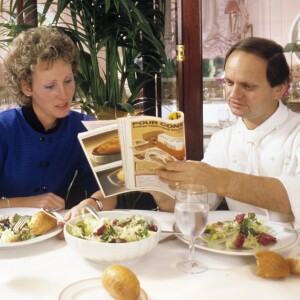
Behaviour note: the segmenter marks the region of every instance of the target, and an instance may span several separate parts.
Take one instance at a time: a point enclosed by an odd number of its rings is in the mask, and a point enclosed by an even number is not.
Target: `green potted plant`
[[[154,80],[155,75],[159,73],[167,59],[161,39],[164,26],[164,16],[162,10],[157,6],[153,6],[153,1],[111,0],[62,0],[58,1],[46,0],[43,4],[43,10],[39,13],[38,26],[45,25],[58,27],[65,31],[74,41],[80,51],[80,68],[77,78],[78,97],[82,100],[82,107],[87,113],[95,115],[99,118],[106,117],[107,110],[112,110],[112,115],[117,110],[132,112],[134,108],[132,104],[146,86]],[[0,24],[2,30],[1,34],[3,37],[3,29],[7,31],[5,42],[9,42],[9,37],[13,37],[21,30],[28,28],[27,24],[17,24],[17,13],[18,4],[22,0],[11,0],[8,14],[10,18],[8,22]],[[23,10],[27,9],[25,0]],[[49,20],[50,14],[54,14],[53,18]]]

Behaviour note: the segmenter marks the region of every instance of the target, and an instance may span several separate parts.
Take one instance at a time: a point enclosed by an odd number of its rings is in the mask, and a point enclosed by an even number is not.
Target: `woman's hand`
[[[90,198],[86,198],[88,199],[83,200],[77,205],[72,208],[65,214],[64,219],[65,223],[71,219],[75,218],[75,217],[84,213],[84,206],[89,205],[93,206],[98,212],[99,208],[95,200]],[[95,193],[91,196],[93,197],[100,200],[102,202],[103,206],[103,210],[113,210],[115,207],[117,203],[117,197],[114,196],[105,198],[103,197],[101,192],[99,191]],[[59,227],[64,225],[64,223],[62,222],[58,222]],[[59,238],[63,238],[63,233],[59,234]]]
[[[59,222],[58,220],[58,226],[64,226],[66,222],[84,213],[84,206],[87,205],[91,205],[95,207],[98,210],[95,206],[95,201],[92,199],[86,199],[82,201],[77,205],[72,208],[68,211],[67,212],[64,217],[64,222]],[[63,239],[64,237],[64,235],[62,231],[57,238]]]
[[[84,210],[84,206],[89,205],[93,206],[96,210],[100,210],[99,209],[95,201],[95,200],[88,198],[82,201],[77,205],[72,208],[65,214],[64,221],[69,221],[69,220],[74,218],[79,215],[83,214],[85,211]]]
[[[48,193],[39,195],[34,196],[22,197],[9,198],[10,206],[13,207],[26,207],[43,208],[48,209],[55,208],[64,209],[65,207],[65,200],[62,198],[52,193]]]

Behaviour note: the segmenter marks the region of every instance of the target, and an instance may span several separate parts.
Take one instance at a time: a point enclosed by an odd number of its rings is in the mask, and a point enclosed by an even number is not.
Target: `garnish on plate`
[[[0,241],[2,242],[9,243],[20,242],[28,240],[44,234],[48,232],[52,229],[57,226],[56,220],[50,217],[46,214],[39,210],[38,212],[28,218],[28,221],[18,230],[14,230],[14,226],[23,215],[16,213],[9,216],[3,215],[0,216]]]
[[[228,220],[221,222],[220,221],[212,224],[207,224],[206,228],[203,235],[203,239],[207,240],[207,242],[212,244],[217,242],[221,239],[225,244],[225,248],[238,249],[254,249],[262,246],[266,246],[274,244],[277,242],[277,238],[271,233],[271,229],[263,223],[263,221],[257,219],[256,213],[249,213],[246,215],[245,213],[237,214],[234,220]]]
[[[5,215],[0,216],[0,241],[8,243],[23,241],[28,240],[34,237],[35,237],[28,225],[28,223],[25,224],[20,230],[16,231],[13,230],[13,227],[22,216],[16,213],[10,216],[3,216]]]

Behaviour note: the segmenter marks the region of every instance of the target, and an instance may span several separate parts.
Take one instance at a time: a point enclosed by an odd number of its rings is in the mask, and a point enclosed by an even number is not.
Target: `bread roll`
[[[93,150],[92,154],[96,155],[100,155],[115,154],[120,153],[121,150],[118,136],[114,136],[112,137],[107,139],[100,144],[95,148]]]
[[[120,265],[111,265],[104,270],[102,276],[102,285],[109,293],[114,299],[119,300],[137,300],[140,295],[140,284],[138,279],[136,275],[128,268],[124,266]]]
[[[57,220],[48,215],[42,211],[39,211],[31,217],[30,222],[29,220],[28,225],[32,232],[36,235],[42,235],[46,233],[52,229],[57,226]]]
[[[298,258],[287,258],[287,262],[289,263],[291,273],[296,275],[300,275],[300,259]]]
[[[257,262],[258,268],[256,274],[258,276],[268,278],[283,278],[287,277],[290,273],[290,269],[288,261],[278,253],[270,251],[260,251],[255,254],[255,255]]]

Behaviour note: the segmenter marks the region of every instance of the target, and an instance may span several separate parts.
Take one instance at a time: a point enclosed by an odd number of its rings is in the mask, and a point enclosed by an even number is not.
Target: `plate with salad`
[[[0,249],[9,249],[21,247],[34,244],[48,239],[53,237],[57,235],[62,231],[62,227],[56,227],[52,229],[44,234],[40,235],[34,235],[31,231],[27,223],[23,228],[16,232],[11,229],[20,217],[25,215],[32,216],[40,210],[39,208],[16,207],[18,208],[6,208],[0,209]]]
[[[258,215],[254,213],[246,213],[231,211],[211,211],[209,214],[208,221],[204,232],[201,237],[196,239],[195,246],[197,248],[213,252],[229,255],[238,255],[249,256],[253,255],[258,251],[263,249],[275,251],[283,250],[292,246],[298,239],[298,233],[291,228],[284,227],[279,223],[269,221],[266,216]],[[178,234],[178,238],[184,242],[189,243],[189,238]]]

